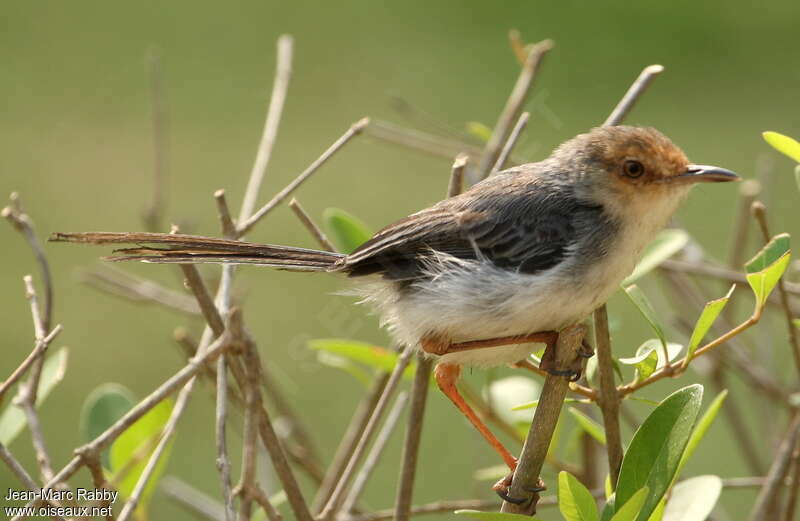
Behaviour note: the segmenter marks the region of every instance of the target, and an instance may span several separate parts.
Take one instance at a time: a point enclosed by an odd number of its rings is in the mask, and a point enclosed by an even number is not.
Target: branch
[[[289,204],[289,206],[301,222],[316,240],[325,251],[335,251],[334,247],[324,233],[314,222],[296,198],[292,198]]]
[[[536,508],[540,495],[529,491],[541,485],[540,473],[569,387],[568,379],[548,373],[541,390],[540,400],[535,412],[534,417],[514,474],[508,494],[513,497],[521,498],[531,496],[530,500],[520,504],[515,504],[504,501],[501,512],[532,515],[536,512]],[[577,353],[581,346],[587,328],[580,324],[566,328],[559,333],[555,353],[554,370],[567,370],[579,358]]]
[[[405,369],[409,364],[413,349],[407,346],[401,353],[377,403],[371,417],[354,449],[342,474],[327,503],[318,516],[320,520],[330,520],[334,518],[338,511],[348,486],[363,455],[371,438],[375,431],[399,383]]]
[[[800,438],[800,413],[795,413],[790,425],[775,455],[772,465],[769,470],[764,483],[754,504],[750,514],[749,521],[766,521],[768,513],[768,508],[779,489],[783,484],[784,479],[789,469],[794,449]]]
[[[555,46],[551,40],[545,40],[533,46],[528,53],[519,76],[488,142],[476,173],[477,180],[481,180],[487,177],[500,156],[503,145],[507,140],[514,124],[518,120],[544,56]]]
[[[491,175],[503,170],[519,137],[527,124],[530,116],[530,112],[523,112],[520,116],[495,163],[491,171]]]
[[[619,412],[620,401],[615,382],[606,307],[602,306],[595,313],[595,340],[598,360],[599,388],[598,403],[602,411],[606,441],[612,489],[615,489],[624,452],[622,447]]]
[[[613,126],[621,124],[641,96],[651,83],[665,68],[660,65],[650,65],[643,70],[611,113],[603,124],[603,126]]]
[[[293,38],[288,35],[281,35],[277,42],[277,57],[274,83],[263,131],[256,157],[245,192],[238,222],[243,223],[253,214],[262,182],[269,162],[276,139],[280,121],[287,94],[290,77],[293,52]]]
[[[237,230],[237,236],[240,237],[244,235],[267,214],[271,211],[290,195],[306,180],[313,174],[337,152],[354,137],[362,132],[365,127],[369,124],[369,118],[363,118],[354,124],[317,159],[293,181],[277,194],[267,203],[249,217],[240,219]]]

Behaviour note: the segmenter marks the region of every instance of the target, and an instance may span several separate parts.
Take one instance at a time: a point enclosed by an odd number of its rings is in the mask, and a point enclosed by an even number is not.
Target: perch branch
[[[623,456],[620,426],[620,401],[615,382],[606,307],[602,306],[595,314],[595,333],[596,355],[598,359],[599,395],[598,400],[602,413],[607,443],[607,453],[610,472],[612,489],[616,488]]]
[[[296,198],[292,198],[289,204],[289,206],[301,222],[316,240],[324,250],[333,252],[335,249],[325,234],[314,222]]]
[[[520,504],[515,504],[505,501],[502,506],[501,512],[533,515],[536,511],[536,507],[539,500],[539,494],[528,491],[541,485],[540,474],[569,386],[566,377],[548,374],[541,389],[540,400],[518,462],[508,494],[513,497],[522,498],[530,496],[530,500]],[[578,353],[587,328],[580,324],[563,329],[559,334],[556,347],[554,369],[564,370],[571,366],[578,357]]]

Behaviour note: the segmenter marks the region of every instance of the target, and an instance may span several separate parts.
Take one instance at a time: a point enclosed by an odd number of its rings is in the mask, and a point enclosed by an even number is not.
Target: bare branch
[[[651,83],[665,68],[660,65],[650,65],[643,70],[603,124],[603,126],[612,126],[621,124],[641,96]]]
[[[286,97],[290,78],[293,53],[293,38],[288,35],[281,35],[277,43],[277,56],[275,76],[264,128],[253,167],[249,179],[245,193],[238,221],[243,224],[253,214],[262,182],[273,150]]]
[[[251,216],[247,218],[242,218],[238,224],[237,235],[241,237],[247,233],[252,227],[290,195],[305,181],[356,135],[360,134],[369,122],[369,118],[363,118],[351,126],[346,132],[303,172],[268,202]]]
[[[469,156],[465,154],[458,154],[456,157],[452,166],[450,179],[447,193],[448,197],[453,197],[459,194],[463,191],[463,184],[464,172],[468,162]]]
[[[223,236],[228,239],[235,238],[236,234],[236,226],[232,219],[227,201],[225,195],[225,191],[222,189],[218,189],[214,194],[215,201],[217,206],[218,215]]]
[[[777,451],[773,460],[773,464],[769,470],[764,483],[754,504],[750,514],[749,521],[766,521],[768,513],[768,506],[782,485],[785,477],[788,472],[794,449],[800,438],[800,412],[795,414]]]
[[[0,403],[6,392],[22,377],[33,362],[44,355],[49,345],[62,330],[62,326],[58,324],[53,329],[45,338],[36,341],[34,348],[24,360],[0,386]]]
[[[345,516],[352,512],[370,477],[373,471],[380,459],[403,411],[407,401],[408,396],[406,392],[401,392],[398,395],[393,406],[370,451],[366,458],[360,471],[354,481],[351,490],[342,504],[341,511]]]
[[[293,199],[289,202],[289,206],[301,222],[325,251],[335,251],[334,247],[324,233],[314,222],[296,198],[291,198]]]
[[[607,316],[606,307],[602,306],[595,313],[595,334],[596,354],[598,358],[599,388],[598,403],[602,412],[607,443],[607,451],[612,490],[616,487],[623,456],[619,416],[620,399],[616,388]]]
[[[224,507],[212,498],[178,478],[173,476],[165,476],[161,481],[160,489],[165,492],[168,497],[172,499],[192,513],[198,515],[211,521],[225,521],[224,512]]]
[[[388,406],[389,402],[397,387],[405,369],[409,364],[413,349],[406,346],[399,357],[372,415],[351,455],[347,465],[344,470],[326,505],[318,516],[322,520],[332,520],[338,511],[348,486],[363,455],[371,438]]]
[[[227,407],[228,397],[227,367],[225,357],[220,357],[217,361],[216,388],[216,404],[215,423],[217,458],[216,463],[220,475],[224,505],[225,521],[233,521],[235,517],[233,502],[230,471],[230,464],[227,453],[226,434]]]
[[[504,500],[501,512],[533,515],[536,511],[536,507],[539,500],[539,493],[529,491],[541,486],[540,474],[569,386],[566,377],[548,374],[541,389],[540,400],[518,462],[509,491],[510,496],[519,498],[530,497],[531,499],[521,504],[514,504]],[[580,324],[566,328],[559,333],[556,347],[554,367],[555,371],[567,369],[577,358],[587,328]]]
[[[490,173],[494,174],[504,169],[513,149],[521,134],[528,122],[530,116],[530,112],[523,112],[520,116],[509,137],[505,143],[501,152]]]
[[[420,152],[426,153],[433,156],[450,159],[464,150],[471,159],[478,158],[482,153],[482,148],[462,142],[430,134],[414,129],[408,129],[385,121],[376,120],[371,122],[364,132],[369,136],[393,144],[399,145]]]
[[[476,173],[476,179],[480,180],[488,176],[492,168],[496,163],[504,144],[507,140],[514,124],[518,120],[544,56],[555,46],[551,40],[545,40],[532,46],[528,53],[519,76],[488,142]]]

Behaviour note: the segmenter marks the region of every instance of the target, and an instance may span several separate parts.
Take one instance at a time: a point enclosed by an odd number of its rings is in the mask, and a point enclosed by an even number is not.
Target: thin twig
[[[36,359],[44,355],[49,345],[63,329],[61,325],[57,324],[47,336],[37,341],[33,349],[29,354],[4,382],[0,386],[0,403],[7,392],[24,374],[27,370]]]
[[[410,516],[420,443],[428,392],[430,385],[433,360],[421,352],[417,356],[417,366],[412,389],[412,399],[401,461],[400,475],[395,504],[395,521],[407,521]]]
[[[723,266],[707,263],[702,263],[691,261],[686,261],[675,259],[667,259],[660,264],[658,268],[674,271],[679,271],[718,279],[744,286],[748,285],[747,284],[746,276],[742,272],[735,271]],[[800,296],[800,283],[786,282],[785,286],[788,293],[794,296]]]
[[[366,449],[372,436],[376,430],[384,413],[388,407],[389,402],[397,387],[405,369],[409,364],[413,349],[407,346],[402,352],[398,359],[369,420],[362,433],[358,443],[355,447],[343,472],[327,503],[320,513],[319,520],[330,520],[335,517],[344,498],[347,488]]]
[[[465,154],[458,154],[453,162],[447,195],[449,197],[453,197],[460,194],[463,189],[463,181],[465,169],[469,160],[469,156]]]
[[[153,165],[153,182],[151,199],[150,203],[143,213],[142,217],[147,230],[153,232],[161,231],[167,199],[167,179],[169,167],[168,114],[165,88],[163,78],[163,71],[160,53],[157,48],[151,47],[148,51],[146,59],[146,68],[149,75],[152,125]]]
[[[216,464],[221,480],[224,509],[225,521],[233,521],[235,517],[233,502],[230,469],[230,463],[227,451],[226,428],[228,395],[227,368],[225,357],[220,357],[217,362],[215,423],[217,459]]]
[[[174,392],[200,371],[206,364],[231,346],[227,335],[216,339],[209,347],[204,354],[194,357],[189,363],[168,379],[137,404],[118,420],[93,440],[75,450],[76,456],[45,484],[43,488],[51,488],[73,476],[85,463],[84,454],[95,454],[105,449],[134,423],[165,398]],[[30,506],[37,501],[30,501],[26,506]],[[14,520],[20,519],[17,515]]]
[[[221,229],[225,238],[234,238],[236,235],[236,227],[234,222],[232,219],[230,211],[225,194],[225,189],[220,189],[215,191],[214,196],[217,207],[218,215]]]
[[[397,396],[384,424],[377,436],[375,441],[367,456],[361,469],[355,479],[350,491],[342,504],[341,513],[348,516],[353,510],[365,488],[372,473],[379,461],[394,431],[398,421],[405,407],[408,396],[406,392],[401,392]]]
[[[263,131],[256,157],[248,182],[239,216],[239,222],[244,223],[246,219],[250,218],[256,206],[260,189],[272,152],[276,139],[280,121],[287,94],[291,71],[293,51],[293,38],[288,35],[283,35],[278,38],[277,45],[277,56],[275,76]]]
[[[491,175],[503,170],[510,156],[512,151],[528,122],[530,116],[530,112],[523,112],[520,116],[510,135],[506,141],[500,154],[491,171]]]
[[[778,287],[780,298],[787,324],[789,335],[789,341],[792,348],[796,368],[800,373],[800,337],[798,337],[798,329],[794,322],[794,317],[789,303],[789,299],[786,287],[782,276],[778,281]],[[754,201],[751,206],[751,210],[759,224],[765,244],[771,239],[766,213],[766,207],[759,201]]]
[[[197,315],[200,311],[195,299],[182,293],[169,289],[152,280],[139,277],[125,271],[104,265],[101,269],[81,270],[78,274],[80,282],[103,292],[135,302],[154,303],[186,314]]]
[[[306,180],[313,174],[335,154],[340,149],[354,137],[362,132],[369,122],[369,118],[363,118],[354,124],[338,139],[317,159],[305,170],[267,203],[249,217],[241,218],[237,230],[237,236],[241,237],[247,233],[252,227],[290,195]]]
[[[602,306],[595,314],[595,339],[596,355],[598,359],[598,368],[599,388],[598,403],[602,411],[606,441],[608,461],[610,472],[612,489],[616,488],[623,456],[620,427],[620,418],[619,414],[620,400],[616,387],[608,326],[606,307]]]
[[[12,472],[26,488],[28,490],[39,490],[38,486],[34,480],[27,472],[25,469],[8,449],[2,444],[0,444],[0,457]]]
[[[160,487],[165,493],[170,498],[177,502],[192,513],[198,515],[211,521],[225,521],[224,512],[224,506],[219,503],[214,499],[200,491],[178,478],[173,476],[165,476],[161,481]]]
[[[292,198],[288,205],[292,210],[301,222],[316,240],[324,250],[333,252],[335,249],[325,234],[313,221],[310,216],[300,204],[296,198]]]
[[[784,511],[783,521],[792,521],[796,518],[794,516],[798,500],[798,495],[800,495],[800,441],[798,441],[792,456],[792,460],[791,464],[793,468],[793,472],[791,476],[791,482],[787,483],[788,497]]]
[[[376,375],[368,393],[362,398],[352,417],[321,483],[313,502],[313,511],[319,513],[328,501],[348,462],[368,423],[390,377],[390,372],[381,372]]]
[[[611,113],[603,124],[603,126],[613,126],[621,124],[641,96],[656,76],[663,72],[664,67],[660,65],[650,65],[643,70]]]
[[[379,120],[373,120],[365,131],[366,135],[389,143],[402,146],[437,157],[449,159],[463,151],[467,153],[471,159],[478,158],[482,153],[481,148],[470,144],[430,134],[414,129],[409,129],[387,122]]]
[[[539,493],[529,491],[541,485],[540,475],[568,389],[568,380],[562,376],[548,374],[542,387],[538,405],[516,469],[508,493],[512,497],[519,498],[530,497],[530,500],[517,505],[504,500],[501,512],[533,515],[536,511]],[[586,326],[580,324],[563,329],[559,334],[555,353],[554,370],[559,371],[570,367],[578,357],[577,353],[586,332]]]
[[[773,498],[783,484],[784,479],[789,469],[794,449],[800,437],[800,414],[796,412],[776,453],[763,485],[754,504],[750,514],[749,521],[766,521],[767,517],[768,505],[771,504]]]
[[[481,180],[489,175],[492,168],[496,163],[504,144],[507,140],[514,124],[518,119],[525,103],[544,56],[552,49],[554,44],[551,40],[545,40],[534,45],[528,53],[518,78],[487,144],[476,172],[476,179]]]

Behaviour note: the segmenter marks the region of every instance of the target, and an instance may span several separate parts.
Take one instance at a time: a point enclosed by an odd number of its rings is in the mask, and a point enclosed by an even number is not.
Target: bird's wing
[[[533,182],[521,183],[506,175],[499,179],[415,214],[405,218],[383,229],[344,260],[342,268],[353,276],[381,273],[387,278],[395,280],[411,280],[425,276],[426,268],[437,253],[448,254],[460,259],[489,261],[501,268],[532,274],[549,269],[562,260],[575,240],[575,219],[585,219],[587,211],[595,211],[596,207],[583,204],[567,191],[550,184]]]

